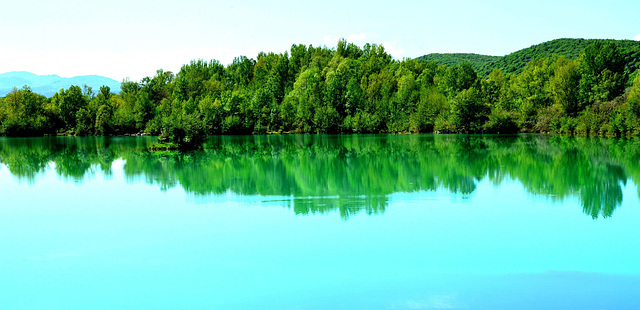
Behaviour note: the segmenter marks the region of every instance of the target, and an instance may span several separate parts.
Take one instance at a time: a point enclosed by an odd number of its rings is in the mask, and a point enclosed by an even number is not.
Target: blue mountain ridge
[[[95,75],[79,76],[68,78],[64,78],[57,75],[39,75],[28,72],[20,71],[14,71],[0,74],[0,97],[4,97],[15,87],[19,89],[26,85],[30,87],[33,92],[48,97],[52,96],[61,89],[66,89],[73,85],[81,86],[86,85],[93,88],[94,93],[98,92],[100,87],[105,85],[110,87],[111,92],[120,93],[120,82],[106,77]]]

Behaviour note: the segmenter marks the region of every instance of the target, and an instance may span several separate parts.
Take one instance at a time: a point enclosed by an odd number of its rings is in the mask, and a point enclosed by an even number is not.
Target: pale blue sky
[[[438,1],[288,1],[156,1],[122,0],[94,2],[75,0],[41,1],[22,0],[3,5],[0,21],[0,73],[11,71],[28,71],[40,74],[57,74],[65,77],[93,74],[102,75],[121,80],[126,77],[137,80],[154,74],[157,68],[177,72],[181,66],[193,59],[216,59],[227,65],[235,56],[244,55],[255,58],[260,51],[282,53],[295,43],[335,46],[337,39],[343,37],[361,46],[366,42],[382,44],[396,59],[411,58],[434,52],[469,52],[493,55],[502,55],[549,40],[563,37],[584,38],[640,39],[640,0],[605,1],[556,1],[544,0],[524,2],[496,0],[483,2],[458,0]]]

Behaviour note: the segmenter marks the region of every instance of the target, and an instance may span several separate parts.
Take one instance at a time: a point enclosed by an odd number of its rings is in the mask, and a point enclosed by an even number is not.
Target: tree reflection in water
[[[210,138],[204,150],[186,153],[156,153],[145,150],[156,139],[148,137],[98,137],[0,138],[0,160],[16,178],[32,182],[54,162],[56,174],[66,179],[81,181],[98,170],[110,176],[114,160],[123,159],[125,176],[130,180],[141,178],[165,190],[177,186],[196,196],[208,197],[232,192],[239,195],[292,197],[287,202],[296,214],[322,213],[337,210],[343,218],[362,211],[371,214],[384,213],[391,193],[444,190],[454,194],[466,195],[475,192],[477,183],[485,179],[497,185],[511,179],[519,181],[529,193],[546,196],[553,200],[562,200],[568,197],[578,197],[586,214],[594,218],[611,216],[623,199],[622,188],[629,179],[638,185],[640,180],[640,143],[634,139],[552,137],[535,135],[513,136],[426,135],[412,136],[379,135],[282,135],[278,136],[216,136]]]

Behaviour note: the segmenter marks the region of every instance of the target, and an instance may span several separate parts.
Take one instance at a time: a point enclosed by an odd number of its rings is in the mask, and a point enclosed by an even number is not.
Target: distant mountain
[[[504,56],[488,56],[484,55],[455,53],[451,54],[429,54],[415,58],[424,61],[435,61],[441,64],[454,65],[466,62],[470,63],[477,72],[484,75],[488,75],[494,68],[498,68],[507,73],[520,73],[529,61],[535,58],[539,58],[548,57],[555,54],[562,55],[572,59],[577,58],[580,54],[587,46],[596,41],[606,41],[595,39],[556,39],[529,47]],[[615,40],[628,58],[627,63],[630,72],[637,70],[640,63],[640,42],[629,40]]]
[[[63,78],[57,75],[38,75],[28,72],[21,72],[11,72],[0,74],[0,97],[6,96],[14,87],[21,88],[26,85],[30,87],[33,92],[50,97],[61,89],[66,89],[73,85],[81,86],[86,85],[92,87],[94,92],[97,93],[100,87],[105,85],[110,87],[112,93],[120,93],[120,82],[109,78],[95,75],[80,76],[69,78]]]

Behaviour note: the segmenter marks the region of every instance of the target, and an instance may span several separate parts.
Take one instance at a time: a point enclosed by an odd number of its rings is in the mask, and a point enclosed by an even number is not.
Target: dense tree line
[[[285,54],[261,53],[254,59],[240,56],[226,67],[217,61],[196,60],[184,66],[177,74],[160,70],[139,82],[123,81],[120,94],[111,93],[109,87],[101,87],[97,93],[88,87],[73,86],[47,98],[34,93],[27,87],[16,89],[0,100],[0,133],[6,135],[37,135],[62,133],[80,135],[113,135],[143,133],[165,137],[179,143],[192,142],[206,135],[227,134],[302,133],[480,133],[551,132],[586,135],[636,135],[640,133],[640,76],[631,81],[625,55],[615,41],[596,41],[589,45],[576,60],[558,56],[534,59],[518,74],[507,74],[496,68],[486,77],[478,74],[469,63],[451,66],[408,59],[394,61],[381,45],[366,45],[362,48],[341,39],[335,49],[294,44]]]

